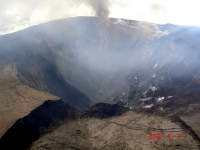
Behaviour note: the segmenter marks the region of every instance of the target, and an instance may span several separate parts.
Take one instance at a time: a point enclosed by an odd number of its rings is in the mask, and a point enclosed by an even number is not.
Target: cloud
[[[94,16],[94,11],[88,6],[84,4],[79,0],[70,1],[62,0],[46,0],[42,1],[36,0],[18,0],[17,2],[13,0],[9,0],[5,2],[1,1],[0,2],[0,35],[20,30],[30,26],[62,18],[78,16]]]
[[[148,21],[156,23],[171,23],[189,25],[200,25],[200,8],[199,10],[200,1],[198,0],[148,0],[131,0],[133,1],[125,0],[42,0],[16,0],[0,0],[0,34],[3,34],[16,31],[25,28],[29,26],[38,24],[57,19],[69,17],[82,16],[93,16],[95,15],[104,18],[111,17],[129,19],[135,20]]]
[[[31,14],[32,7],[34,7],[34,3],[31,3],[31,0],[30,3],[24,3],[24,2],[19,0],[17,3],[13,0],[9,0],[7,1],[0,1],[0,11],[1,9],[0,16],[0,22],[1,26],[0,30],[0,34],[8,33],[9,32],[13,32],[26,27],[30,25],[29,18]]]
[[[200,1],[198,0],[166,0],[140,0],[126,1],[121,1],[117,0],[115,4],[115,0],[109,0],[112,2],[109,9],[110,11],[110,17],[116,17],[120,18],[137,20],[144,21],[149,21],[155,23],[163,24],[168,23],[178,24],[185,25],[196,25],[200,26],[200,22],[198,18],[200,18],[200,9],[198,8],[200,5]]]

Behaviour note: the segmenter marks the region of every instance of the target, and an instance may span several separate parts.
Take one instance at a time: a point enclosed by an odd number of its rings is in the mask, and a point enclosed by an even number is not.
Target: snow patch
[[[115,22],[112,23],[115,24],[119,24],[133,28],[138,28],[134,26],[132,26],[133,24],[132,22],[132,25],[129,25],[125,20],[119,19]]]
[[[120,24],[125,25],[127,23],[123,20],[119,19],[117,21],[112,24]]]
[[[157,100],[157,102],[161,102],[166,98],[164,97],[159,97]]]
[[[154,33],[153,31],[152,37],[157,37],[157,38],[168,35],[170,33],[168,31],[164,31],[164,32],[160,30],[158,26],[156,24],[152,24],[152,25],[154,29]]]
[[[167,96],[167,98],[172,98],[174,96]]]
[[[143,96],[146,97],[147,92],[151,89],[154,93],[158,88],[154,86],[150,85],[148,89],[148,91],[147,89],[144,93],[143,91]]]
[[[153,68],[154,69],[157,67],[158,63],[156,63]]]
[[[150,89],[154,92],[158,89],[154,86],[150,86],[149,89]]]
[[[150,108],[155,105],[151,104],[150,105],[146,105],[142,107],[144,108]]]
[[[148,98],[140,99],[140,101],[144,101],[151,100],[153,98],[151,97],[146,97]]]
[[[133,28],[139,29],[142,30],[145,35],[149,35],[146,37],[151,38],[160,38],[160,37],[168,35],[170,33],[167,31],[161,31],[159,27],[159,26],[154,23],[144,22],[142,21],[138,22],[140,21],[136,22],[132,22],[129,20],[130,21],[125,20],[118,18],[120,19],[118,19],[114,22],[112,23],[115,24],[119,24]]]
[[[143,91],[143,96],[146,97],[146,95],[148,91],[148,90],[144,92]]]
[[[156,76],[155,72],[152,76],[154,79]]]

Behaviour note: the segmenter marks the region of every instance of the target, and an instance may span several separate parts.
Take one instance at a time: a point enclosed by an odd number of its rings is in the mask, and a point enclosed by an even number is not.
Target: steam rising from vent
[[[106,0],[87,0],[88,2],[91,6],[95,12],[95,14],[100,20],[103,25],[107,25],[105,24],[108,23],[109,19],[108,20],[108,16],[110,12],[108,8],[108,1]]]
[[[168,31],[161,31],[157,25],[153,23],[145,22],[139,22],[138,25],[140,28],[140,30],[142,38],[146,38],[148,39],[156,37],[157,38],[168,35],[169,34]]]
[[[100,51],[105,51],[107,46],[107,38],[106,31],[107,33],[107,28],[109,25],[109,19],[108,17],[110,12],[108,8],[108,0],[87,0],[87,1],[93,9],[95,12],[95,14],[98,18],[98,22],[97,27],[99,31],[100,41]]]

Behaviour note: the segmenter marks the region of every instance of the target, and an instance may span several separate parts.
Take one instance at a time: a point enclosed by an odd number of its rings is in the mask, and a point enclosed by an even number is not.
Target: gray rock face
[[[74,124],[69,125],[70,130],[66,130],[67,136],[63,137],[62,131],[65,132],[65,126],[61,127],[60,131],[55,131],[54,144],[61,148],[78,149],[91,147],[95,149],[142,149],[149,149],[153,147],[148,140],[143,142],[149,132],[150,129],[161,129],[165,135],[164,129],[175,132],[172,128],[180,129],[179,124],[173,124],[172,121],[162,117],[151,116],[146,117],[146,114],[136,114],[133,112],[122,115],[125,111],[124,109],[116,110],[118,105],[110,105],[114,102],[132,109],[150,114],[169,115],[167,116],[181,115],[184,120],[194,126],[195,130],[199,133],[198,127],[193,125],[194,123],[187,115],[200,116],[194,113],[199,112],[200,104],[199,98],[200,82],[200,27],[178,26],[169,24],[163,25],[119,19],[109,19],[109,25],[102,27],[98,26],[98,20],[94,17],[79,17],[59,20],[31,27],[27,29],[11,34],[0,36],[0,78],[1,88],[5,93],[1,92],[0,95],[1,106],[0,121],[5,120],[5,114],[10,110],[14,110],[12,114],[18,110],[21,112],[3,124],[1,134],[3,134],[18,118],[26,115],[32,110],[48,99],[58,100],[59,97],[71,105],[80,109],[87,109],[94,103],[105,101],[109,101],[109,105],[102,103],[93,106],[90,111],[80,111],[79,116],[84,116],[83,112],[90,117],[104,118],[106,120],[100,120],[91,118],[85,122],[77,121],[77,127],[73,128]],[[176,141],[164,139],[154,143],[153,148],[158,143],[166,150],[170,145],[172,149],[179,148],[198,149],[199,142],[188,133],[181,132],[184,136],[183,141]],[[45,145],[36,142],[35,148],[41,148],[49,145],[49,137],[45,137],[41,140]],[[146,128],[139,133],[131,130],[140,128],[134,125],[137,121],[140,126],[146,126]],[[114,120],[106,118],[110,116],[123,115]],[[64,145],[64,139],[71,139],[67,142],[71,147]],[[142,140],[140,141],[132,136],[136,133]],[[44,92],[48,92],[58,97],[55,97]],[[130,138],[137,142],[132,144]],[[74,138],[70,137],[75,135],[81,135]],[[121,134],[123,130],[127,135]],[[131,121],[130,117],[136,119]],[[29,109],[25,109],[28,105]],[[82,144],[86,141],[86,145]]]
[[[196,27],[178,26],[168,24],[160,26],[155,24],[119,19],[110,19],[110,24],[102,29],[97,24],[97,18],[91,17],[79,17],[54,21],[36,26],[34,26],[22,31],[0,37],[0,53],[1,60],[11,60],[15,62],[18,69],[18,76],[22,83],[29,85],[39,90],[47,91],[60,97],[78,108],[89,108],[89,105],[98,102],[111,99],[118,102],[122,99],[127,106],[136,107],[154,104],[160,97],[172,96],[185,91],[195,92],[199,92],[199,84],[198,79],[200,67],[199,34],[200,28]],[[151,97],[155,98],[144,103],[140,103],[140,99],[149,98]],[[127,93],[124,97],[123,93]],[[102,30],[107,32],[101,32]]]

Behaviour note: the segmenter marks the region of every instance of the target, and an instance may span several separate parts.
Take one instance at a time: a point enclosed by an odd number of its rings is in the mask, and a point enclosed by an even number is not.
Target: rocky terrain
[[[56,130],[50,133],[43,136],[37,141],[33,143],[30,149],[34,150],[41,149],[91,149],[113,150],[117,149],[121,150],[136,149],[141,149],[145,150],[154,149],[166,150],[171,149],[199,149],[199,140],[193,138],[191,134],[185,129],[183,130],[178,124],[173,122],[168,118],[156,116],[150,116],[136,113],[129,111],[121,116],[117,117],[100,120],[95,118],[84,119],[61,126]],[[156,134],[162,134],[162,138],[152,140],[148,138],[151,133]],[[179,134],[182,136],[179,140],[177,136]],[[168,139],[168,134],[170,134],[172,138]]]
[[[34,110],[28,115],[22,118],[15,122],[12,126],[1,138],[0,143],[0,147],[6,149],[21,149],[19,150],[25,149],[35,140],[36,140],[42,135],[51,131],[52,131],[61,124],[62,120],[66,120],[67,121],[71,119],[74,119],[76,114],[76,109],[72,107],[68,104],[62,100],[54,101],[49,100],[45,102]]]
[[[2,147],[16,146],[20,149],[26,149],[32,144],[31,149],[90,149],[144,149],[191,149],[199,149],[199,140],[200,134],[199,130],[200,86],[200,27],[180,26],[169,24],[164,25],[121,19],[110,18],[108,25],[101,27],[97,17],[78,17],[57,20],[31,27],[15,33],[0,36],[0,127],[0,143]],[[150,133],[164,135],[161,139],[149,141],[148,137]],[[165,138],[169,134],[173,135],[171,139]],[[180,139],[176,139],[178,134],[182,135]]]
[[[5,65],[1,64],[0,69],[0,98],[0,137],[20,118],[21,118],[27,115],[33,110],[42,104],[47,100],[59,100],[60,98],[56,96],[50,94],[46,92],[41,92],[34,89],[26,85],[21,84],[17,78],[16,76],[17,74],[17,70],[15,64]]]
[[[38,90],[49,92],[62,98],[77,108],[88,109],[91,104],[105,100],[122,101],[125,105],[137,108],[148,107],[153,106],[158,101],[163,98],[167,99],[181,93],[190,92],[198,93],[199,89],[199,61],[200,53],[199,48],[200,28],[187,26],[178,26],[169,24],[163,25],[120,19],[110,19],[109,25],[104,28],[99,28],[98,23],[98,18],[92,17],[79,17],[58,20],[31,27],[25,30],[6,35],[0,37],[0,54],[1,60],[11,60],[16,63],[18,73],[18,77],[21,83],[28,85]],[[102,31],[106,31],[105,35],[101,35]]]
[[[72,107],[64,101],[60,100],[58,101],[47,101],[24,118],[18,120],[7,132],[0,140],[0,147],[8,149],[26,149],[26,148],[35,150],[42,149],[54,150],[55,149],[100,149],[142,149],[146,150],[151,149],[200,149],[200,140],[193,130],[178,117],[168,117],[153,115],[145,113],[138,113],[113,103],[99,103],[91,107],[91,110],[84,110],[80,111]],[[157,134],[162,135],[159,137],[151,136]],[[170,133],[170,138],[168,137]]]

